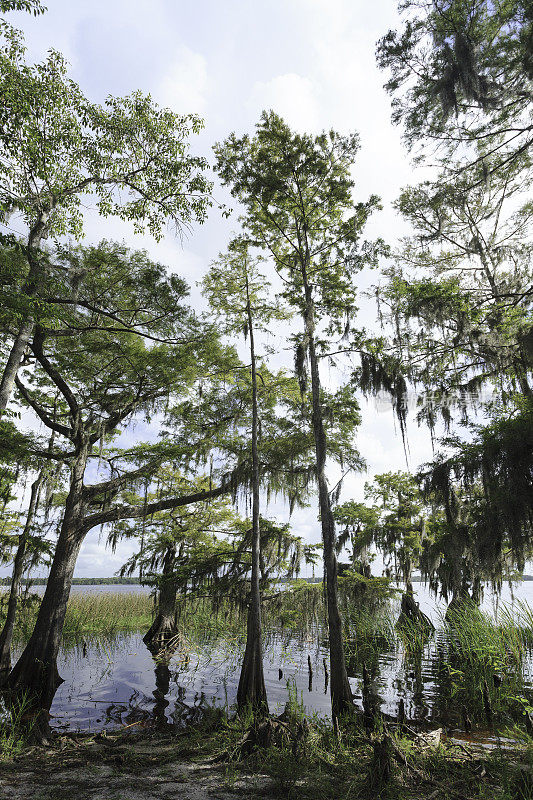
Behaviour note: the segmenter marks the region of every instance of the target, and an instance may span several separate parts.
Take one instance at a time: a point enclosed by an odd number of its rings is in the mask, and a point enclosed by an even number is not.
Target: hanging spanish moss
[[[516,567],[522,569],[533,544],[533,405],[525,402],[515,415],[499,419],[485,427],[478,427],[473,441],[465,444],[453,439],[453,456],[439,457],[424,476],[425,492],[434,494],[443,504],[450,522],[456,522],[461,517],[457,499],[457,486],[475,498],[476,490],[480,496],[478,502],[471,502],[469,522],[476,540],[480,562],[497,563],[505,549],[510,547]]]
[[[360,354],[361,366],[359,376],[359,387],[365,395],[374,395],[383,390],[389,393],[395,413],[399,423],[403,442],[405,450],[406,444],[407,392],[407,385],[405,377],[400,367],[400,362],[396,359],[389,356],[379,359],[374,354],[364,350]]]

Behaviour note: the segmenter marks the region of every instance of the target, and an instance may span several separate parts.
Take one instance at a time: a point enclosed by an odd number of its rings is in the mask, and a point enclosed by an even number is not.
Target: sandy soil
[[[16,761],[0,766],[0,800],[175,800],[241,800],[245,798],[267,798],[270,780],[265,776],[233,774],[223,765],[207,761],[193,762],[172,755],[175,748],[168,738],[151,738],[149,742],[133,738],[129,740],[107,741],[103,739],[93,742],[69,740],[49,749],[33,748]]]

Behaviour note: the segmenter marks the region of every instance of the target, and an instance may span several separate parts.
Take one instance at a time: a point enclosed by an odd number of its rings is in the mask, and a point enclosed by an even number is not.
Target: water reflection
[[[108,728],[184,725],[199,718],[207,704],[228,707],[235,703],[243,649],[243,641],[217,639],[199,643],[180,640],[172,652],[153,654],[144,646],[140,634],[123,634],[108,640],[85,641],[62,649],[58,668],[65,681],[58,690],[51,709],[51,726],[93,731]],[[483,696],[475,687],[474,674],[470,675],[457,660],[447,641],[438,630],[435,635],[417,647],[392,649],[387,641],[371,646],[361,641],[348,642],[347,665],[357,708],[365,714],[367,725],[381,714],[386,719],[397,718],[400,708],[407,724],[432,723],[463,730],[484,724]],[[329,681],[329,655],[326,641],[321,630],[298,635],[286,630],[265,641],[265,679],[272,713],[281,713],[289,697],[288,686],[295,687],[298,698],[309,712],[328,719],[330,715]],[[500,712],[499,695],[509,689],[509,675],[502,671],[489,686],[496,714]],[[527,689],[531,689],[531,665],[528,661],[524,674]],[[462,670],[463,686],[456,676]]]
[[[171,672],[167,661],[162,659],[155,662],[155,681],[156,687],[153,693],[154,699],[153,715],[155,723],[160,727],[166,727],[169,723],[166,712],[170,702],[167,698],[170,688]]]

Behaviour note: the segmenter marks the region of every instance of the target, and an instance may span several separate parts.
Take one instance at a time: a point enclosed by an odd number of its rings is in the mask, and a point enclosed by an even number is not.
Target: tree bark
[[[258,424],[257,380],[253,322],[250,302],[248,281],[246,278],[248,329],[250,340],[252,395],[252,540],[251,586],[247,618],[247,634],[245,654],[241,671],[237,695],[237,704],[240,709],[250,703],[256,714],[268,711],[268,703],[263,670],[260,573],[260,522]]]
[[[38,613],[34,629],[21,656],[8,677],[7,685],[16,695],[25,694],[33,709],[40,711],[48,711],[58,686],[62,681],[58,674],[57,659],[74,570],[85,532],[82,525],[84,509],[83,498],[83,478],[88,455],[88,443],[82,442],[73,466],[70,487],[66,502],[64,515],[46,588]]]
[[[23,321],[16,336],[14,341],[0,381],[0,417],[6,409],[12,394],[16,377],[22,360],[34,329],[34,323],[32,319],[28,319]]]
[[[353,697],[347,674],[343,645],[342,622],[338,604],[337,563],[336,552],[336,534],[325,470],[327,451],[327,444],[323,421],[320,393],[321,388],[318,364],[315,347],[315,332],[314,303],[305,265],[302,264],[302,273],[305,295],[305,311],[304,320],[308,343],[312,396],[312,418],[315,443],[317,478],[324,553],[330,658],[330,690],[333,716],[337,717],[340,713],[353,709]]]
[[[173,573],[176,556],[176,550],[174,546],[168,548],[164,556],[162,582],[158,593],[157,612],[153,622],[143,639],[149,649],[158,651],[164,648],[169,641],[176,636],[177,631],[176,624],[176,589],[173,580]]]
[[[31,495],[24,528],[19,538],[19,542],[14,560],[12,577],[9,595],[6,617],[3,628],[0,634],[0,683],[3,683],[11,666],[11,646],[22,575],[24,570],[24,562],[29,535],[37,507],[40,490],[44,475],[42,471],[31,486]]]

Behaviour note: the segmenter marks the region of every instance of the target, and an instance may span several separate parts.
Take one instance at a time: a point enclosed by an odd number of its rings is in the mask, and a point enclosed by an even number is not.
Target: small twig
[[[138,721],[124,726],[123,726],[122,730],[138,725],[143,721],[141,720]]]

